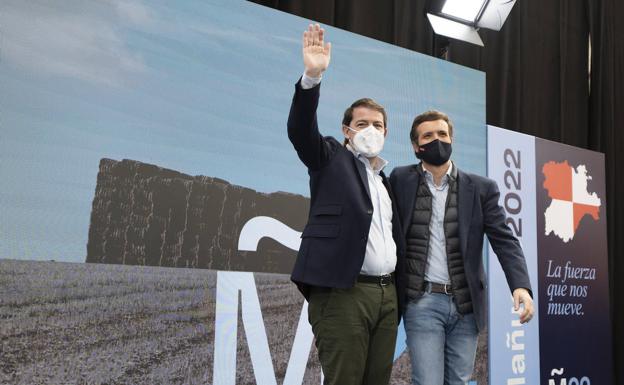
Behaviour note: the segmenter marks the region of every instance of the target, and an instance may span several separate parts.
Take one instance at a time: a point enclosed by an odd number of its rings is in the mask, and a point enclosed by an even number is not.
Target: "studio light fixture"
[[[436,34],[482,46],[484,45],[477,31],[481,28],[499,31],[504,23],[514,5],[517,0],[446,0],[440,10],[426,14]]]

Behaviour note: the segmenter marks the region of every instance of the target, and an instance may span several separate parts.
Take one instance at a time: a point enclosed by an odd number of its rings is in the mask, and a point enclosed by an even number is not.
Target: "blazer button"
[[[372,215],[373,213],[373,209],[368,209],[367,212],[368,215]]]
[[[367,241],[368,239],[367,235],[366,237],[365,235],[362,239],[362,241]]]

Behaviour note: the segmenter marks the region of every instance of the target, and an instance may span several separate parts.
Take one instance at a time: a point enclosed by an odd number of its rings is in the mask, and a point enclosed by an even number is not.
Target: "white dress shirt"
[[[349,145],[346,147],[353,152],[357,159],[365,165],[373,212],[367,243],[364,261],[361,270],[361,274],[377,276],[389,274],[395,271],[397,260],[396,249],[396,245],[393,238],[392,227],[392,203],[388,192],[383,182],[380,172],[388,163],[385,159],[378,157],[377,165],[374,169],[366,157],[358,153]]]

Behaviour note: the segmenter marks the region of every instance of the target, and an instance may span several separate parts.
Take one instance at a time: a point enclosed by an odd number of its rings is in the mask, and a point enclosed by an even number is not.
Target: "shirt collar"
[[[380,156],[377,156],[378,161],[377,162],[377,167],[372,169],[369,159],[364,156],[360,153],[355,150],[348,142],[345,147],[354,154],[354,156],[360,161],[365,164],[366,167],[371,169],[377,173],[381,172],[387,165],[389,162]]]
[[[452,173],[452,171],[454,166],[452,160],[448,169],[444,176],[443,176],[441,181],[441,185],[444,185],[448,180],[453,178]],[[431,180],[433,183],[433,176],[431,172],[426,169],[425,165],[421,161],[421,165],[426,178]]]

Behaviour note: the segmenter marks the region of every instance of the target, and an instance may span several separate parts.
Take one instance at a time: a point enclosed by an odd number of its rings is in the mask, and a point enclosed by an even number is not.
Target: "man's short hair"
[[[345,110],[342,123],[344,125],[349,126],[353,118],[353,113],[354,109],[359,107],[363,107],[380,112],[383,117],[384,128],[387,126],[387,116],[384,107],[370,98],[362,98],[355,101],[350,107]]]
[[[345,110],[342,122],[342,125],[349,126],[353,118],[353,113],[354,109],[360,107],[364,107],[382,113],[383,119],[384,127],[387,127],[387,115],[384,107],[372,99],[370,98],[362,98],[355,101],[350,107]],[[348,143],[348,139],[346,137],[343,144],[345,145]]]
[[[440,111],[434,110],[430,110],[417,115],[413,122],[410,133],[410,139],[412,143],[418,143],[418,137],[417,128],[421,123],[426,122],[439,120],[443,120],[447,123],[449,130],[449,134],[452,138],[453,134],[453,125],[451,121],[448,116],[444,113]]]

